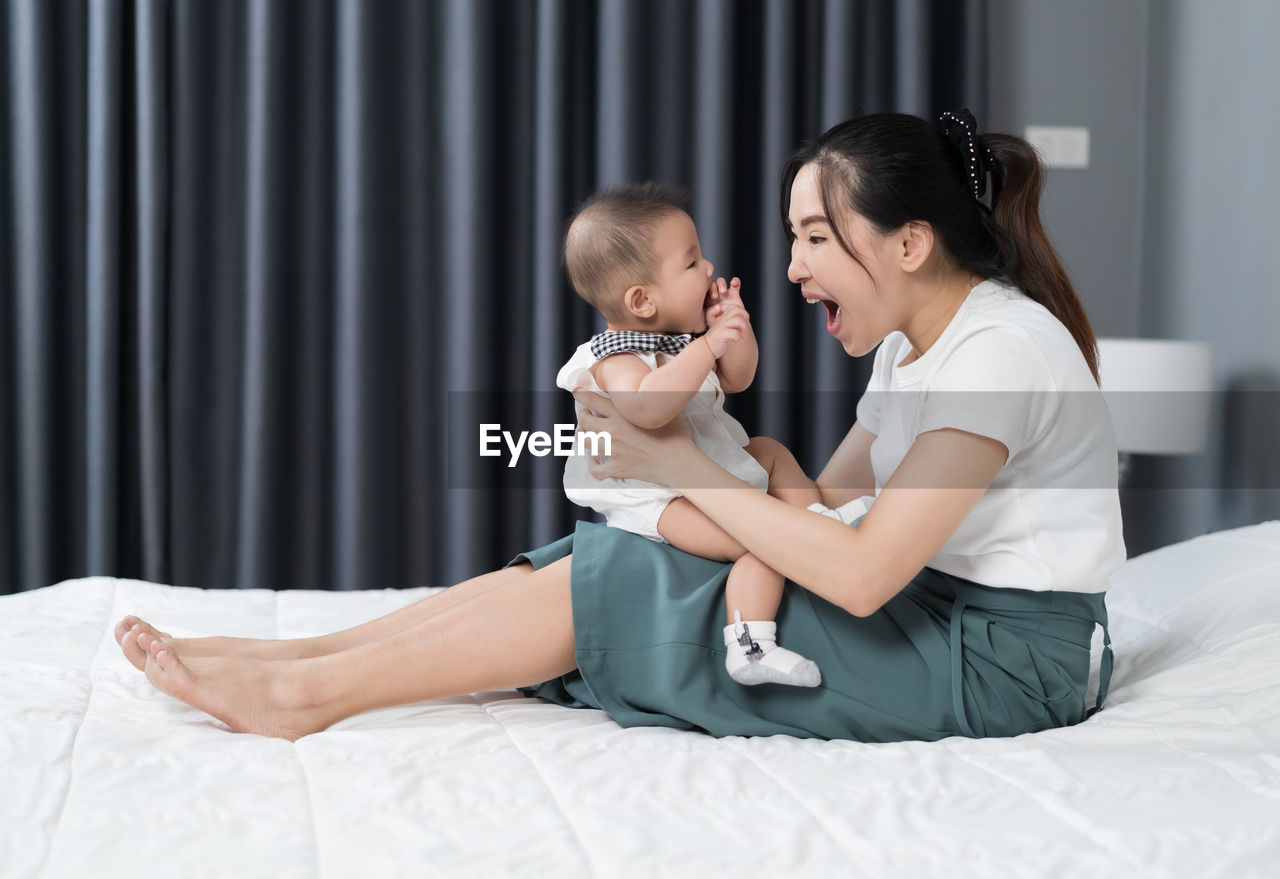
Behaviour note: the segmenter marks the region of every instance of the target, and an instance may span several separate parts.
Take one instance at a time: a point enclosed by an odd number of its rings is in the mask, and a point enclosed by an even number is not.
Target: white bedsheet
[[[1107,710],[1078,727],[1014,738],[875,745],[776,738],[721,738],[664,729],[621,729],[601,712],[560,708],[511,693],[486,693],[369,713],[294,743],[229,733],[220,723],[157,692],[122,658],[111,633],[118,617],[136,611],[175,634],[216,633],[288,638],[333,630],[392,610],[424,595],[426,590],[353,593],[209,591],[103,578],[84,579],[0,599],[0,877],[15,877],[633,876],[944,876],[1235,877],[1280,875],[1280,523],[1273,522],[1191,540],[1132,560],[1115,576],[1109,600],[1117,664]]]

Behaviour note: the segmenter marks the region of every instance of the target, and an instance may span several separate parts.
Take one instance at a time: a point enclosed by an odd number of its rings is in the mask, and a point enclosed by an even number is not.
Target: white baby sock
[[[815,663],[794,652],[778,646],[776,642],[776,621],[742,621],[740,613],[735,610],[735,623],[724,627],[724,639],[727,650],[725,666],[730,676],[737,682],[744,685],[772,683],[804,687],[817,687],[821,681],[821,675]]]

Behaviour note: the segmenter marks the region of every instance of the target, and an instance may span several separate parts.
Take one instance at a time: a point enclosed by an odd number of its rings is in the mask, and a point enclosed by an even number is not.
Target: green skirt
[[[861,619],[788,582],[777,617],[778,642],[815,661],[823,680],[817,689],[768,684],[748,687],[734,682],[724,669],[725,582],[730,568],[601,524],[579,522],[574,534],[514,559],[541,567],[572,552],[571,583],[577,671],[527,690],[564,706],[601,708],[623,726],[664,726],[705,731],[717,736],[778,734],[871,742],[1013,735],[1076,724],[1088,715],[1085,702],[1093,627],[1106,624],[1104,595],[991,588],[927,568],[875,614]],[[1109,645],[1104,656],[1100,708],[1111,666]]]

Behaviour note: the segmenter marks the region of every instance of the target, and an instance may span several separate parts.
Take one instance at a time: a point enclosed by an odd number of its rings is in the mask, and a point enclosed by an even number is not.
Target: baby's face
[[[669,333],[689,333],[700,332],[706,328],[704,313],[706,301],[714,266],[703,256],[696,228],[691,218],[681,210],[670,214],[662,220],[653,238],[652,245],[658,260],[658,269],[654,283],[649,286],[651,296],[658,308],[659,331]]]

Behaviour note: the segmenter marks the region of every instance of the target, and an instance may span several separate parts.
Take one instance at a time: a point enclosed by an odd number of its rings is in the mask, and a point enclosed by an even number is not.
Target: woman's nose
[[[787,272],[788,279],[793,283],[799,284],[807,278],[808,274],[807,269],[802,261],[795,253],[793,249]]]

